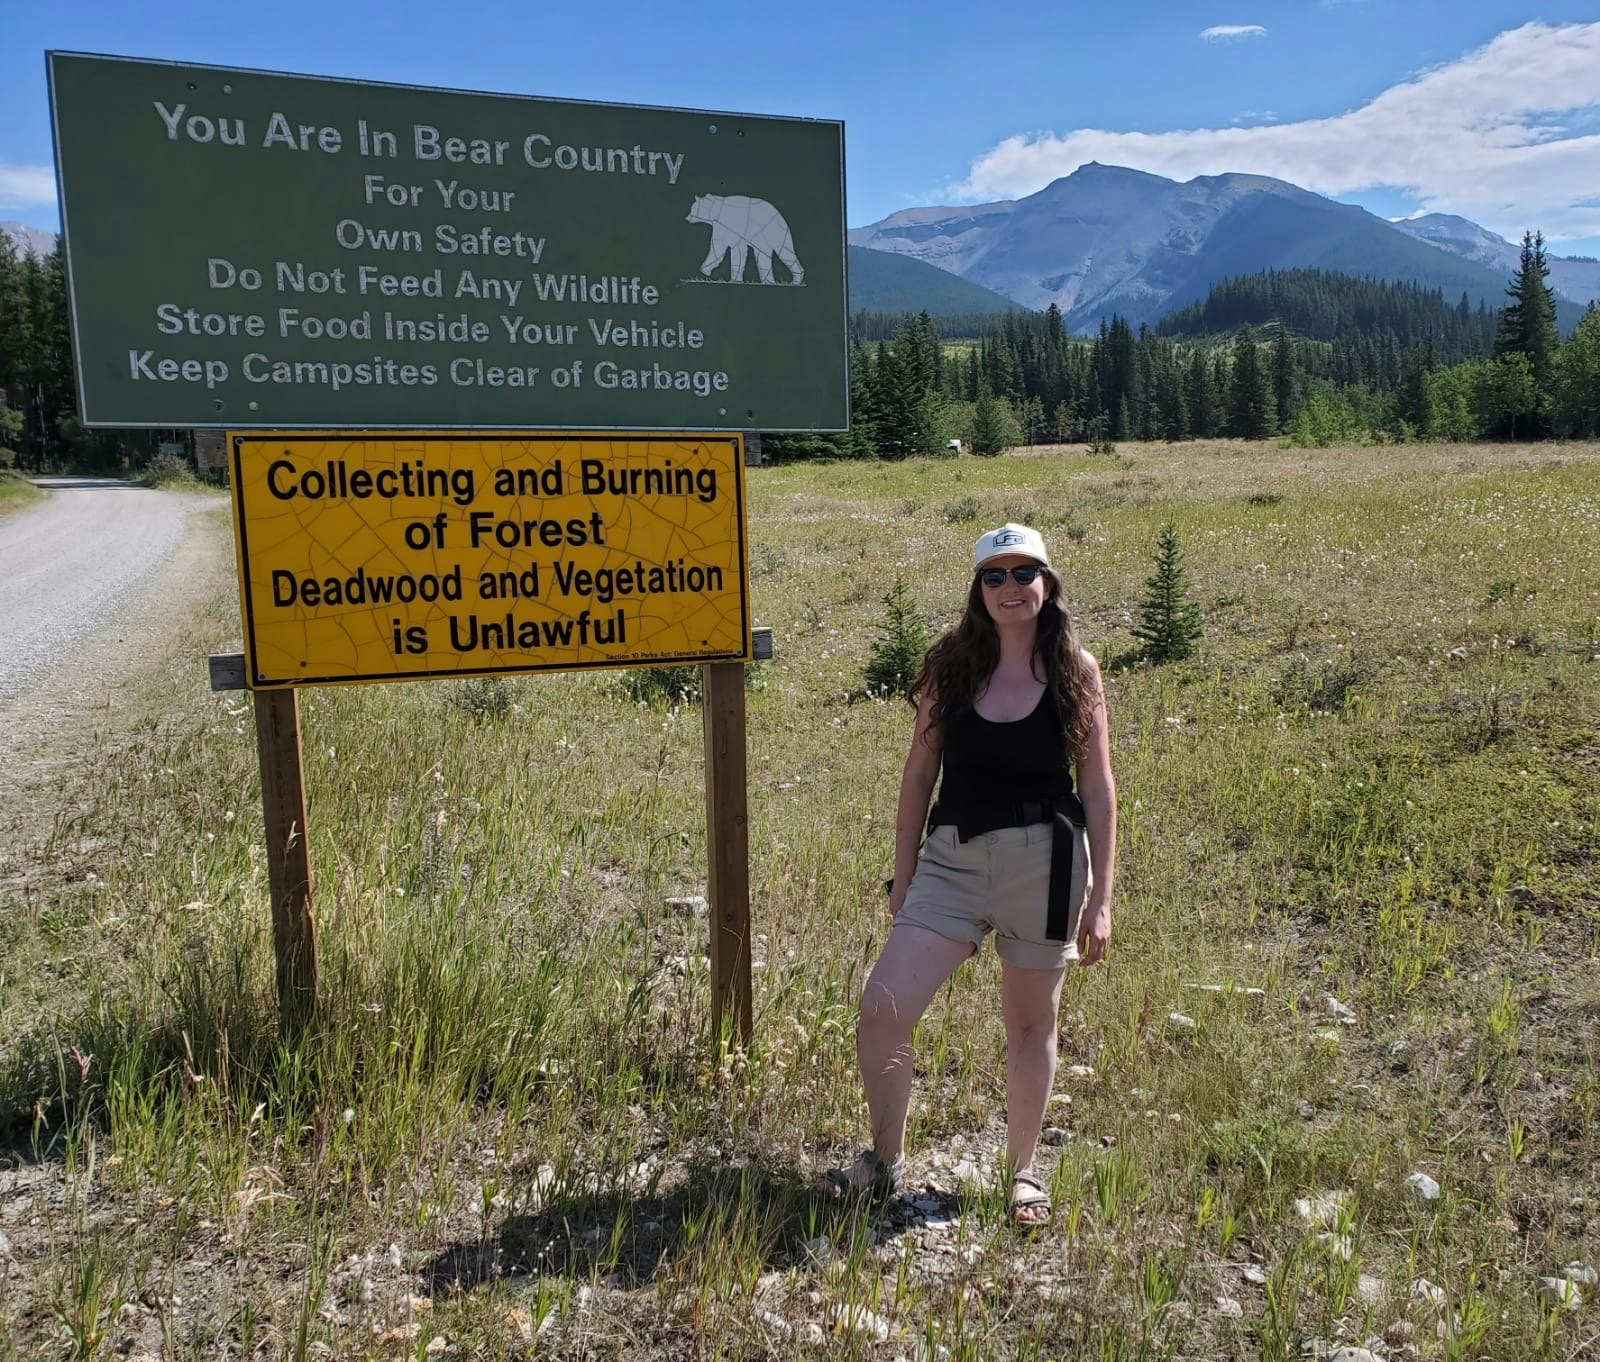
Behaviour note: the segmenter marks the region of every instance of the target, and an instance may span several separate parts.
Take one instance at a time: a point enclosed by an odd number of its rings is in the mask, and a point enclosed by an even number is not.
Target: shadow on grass
[[[849,1258],[853,1252],[898,1239],[927,1222],[910,1198],[938,1201],[937,1215],[954,1220],[976,1207],[970,1196],[903,1193],[878,1204],[821,1191],[796,1168],[691,1164],[682,1183],[667,1195],[580,1195],[557,1197],[536,1213],[511,1215],[490,1238],[452,1243],[435,1256],[425,1272],[433,1295],[441,1296],[539,1276],[587,1276],[595,1272],[613,1275],[616,1286],[635,1290],[654,1286],[663,1271],[696,1256],[727,1255],[730,1273],[767,1272]],[[831,1246],[821,1255],[814,1246],[824,1236]]]

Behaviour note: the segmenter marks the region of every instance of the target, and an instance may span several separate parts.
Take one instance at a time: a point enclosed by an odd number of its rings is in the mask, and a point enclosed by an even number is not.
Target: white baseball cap
[[[976,541],[974,552],[974,569],[980,569],[988,562],[1001,556],[1014,555],[1031,558],[1046,567],[1050,565],[1044,542],[1038,532],[1030,527],[1010,522],[998,528],[987,532]]]

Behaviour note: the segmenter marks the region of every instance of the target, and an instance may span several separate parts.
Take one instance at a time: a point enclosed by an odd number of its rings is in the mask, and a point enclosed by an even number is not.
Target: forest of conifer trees
[[[897,457],[942,450],[950,437],[979,454],[1018,444],[1279,437],[1304,446],[1373,441],[1582,438],[1600,435],[1600,310],[1592,306],[1564,344],[1558,338],[1541,236],[1526,237],[1520,266],[1508,285],[1506,306],[1497,311],[1412,285],[1309,270],[1280,271],[1220,281],[1200,303],[1172,312],[1154,330],[1113,316],[1089,339],[1068,336],[1059,311],[939,318],[859,314],[852,327],[853,430],[846,436],[771,440],[775,452],[816,457]]]
[[[1279,437],[1304,446],[1371,441],[1525,439],[1600,436],[1600,309],[1591,306],[1569,339],[1559,341],[1541,237],[1529,235],[1499,312],[1411,285],[1308,270],[1270,272],[1218,282],[1203,301],[1169,314],[1153,329],[1112,316],[1091,339],[1068,335],[1059,309],[940,318],[860,313],[851,321],[851,430],[835,436],[768,436],[768,458],[898,458],[945,451],[953,438],[978,455],[1046,443]],[[77,422],[69,318],[62,254],[21,256],[0,236],[0,465],[42,470],[140,468],[168,432],[86,430]]]

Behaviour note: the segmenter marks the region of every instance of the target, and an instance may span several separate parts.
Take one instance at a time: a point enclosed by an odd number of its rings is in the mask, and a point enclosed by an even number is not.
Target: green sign
[[[457,92],[53,52],[48,62],[83,418],[88,425],[472,429],[839,430],[848,425],[842,123]]]

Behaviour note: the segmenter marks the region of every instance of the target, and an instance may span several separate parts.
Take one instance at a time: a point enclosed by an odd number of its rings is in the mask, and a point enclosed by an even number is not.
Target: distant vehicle
[[[954,438],[947,441],[947,448],[958,453],[962,451],[962,443],[960,439]]]

